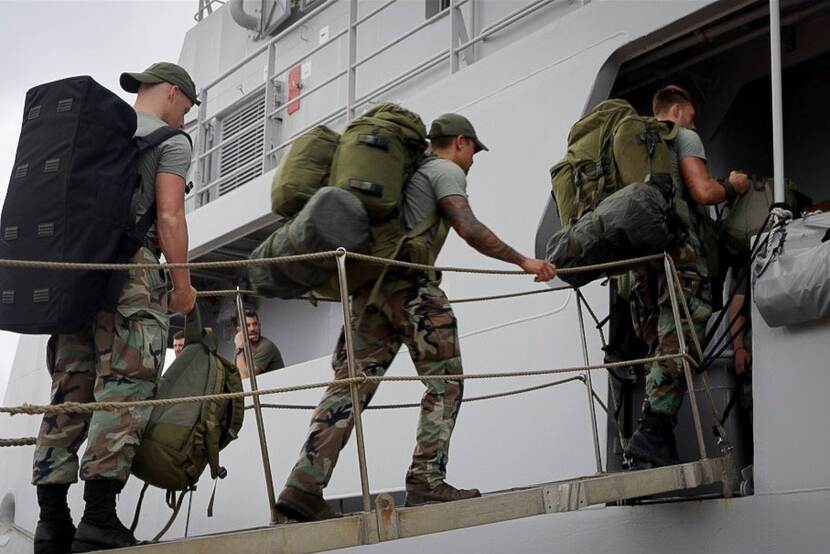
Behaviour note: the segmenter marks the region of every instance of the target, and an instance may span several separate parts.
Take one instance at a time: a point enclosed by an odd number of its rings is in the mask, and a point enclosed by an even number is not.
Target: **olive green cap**
[[[431,124],[428,136],[430,139],[442,137],[453,137],[461,135],[473,139],[476,145],[476,152],[483,150],[490,151],[478,138],[474,128],[468,119],[458,114],[452,113],[447,113],[437,117]]]
[[[167,62],[159,62],[152,65],[142,72],[138,73],[126,72],[121,74],[120,79],[120,85],[126,91],[132,93],[137,93],[141,84],[154,84],[166,82],[176,86],[196,105],[200,104],[197,94],[195,85],[192,79],[186,70],[179,65]]]

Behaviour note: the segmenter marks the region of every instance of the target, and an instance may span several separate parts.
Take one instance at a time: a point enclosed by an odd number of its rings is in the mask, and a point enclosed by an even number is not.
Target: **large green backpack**
[[[292,217],[297,214],[318,189],[328,184],[329,172],[340,135],[322,124],[312,129],[296,139],[285,156],[275,174],[272,185],[271,200],[273,213],[286,217]]]
[[[395,104],[383,103],[351,121],[344,130],[332,162],[330,184],[353,192],[361,199],[372,221],[385,222],[399,210],[402,201],[404,186],[422,158],[426,147],[426,128],[418,115]]]
[[[649,117],[640,116],[627,101],[619,99],[611,99],[601,103],[573,125],[568,137],[568,148],[565,158],[550,169],[554,198],[562,225],[567,226],[595,208],[604,199],[623,187],[633,183],[654,183],[671,189],[671,154],[668,142],[676,137],[677,129],[673,126]]]
[[[239,435],[244,419],[244,403],[242,397],[230,400],[165,405],[154,407],[133,461],[132,473],[150,485],[168,490],[168,498],[181,490],[179,505],[184,491],[193,490],[205,468],[209,465],[212,479],[224,478],[228,472],[219,463],[219,452]],[[242,392],[242,382],[236,366],[217,353],[218,341],[216,335],[209,329],[202,328],[198,307],[194,307],[185,324],[185,347],[159,380],[156,398],[160,399]],[[137,524],[139,503],[134,524]],[[168,527],[177,513],[176,508]]]
[[[336,134],[326,128],[317,127],[297,140],[282,163],[273,183],[272,197],[279,201],[273,206],[277,214],[294,216],[320,186],[331,185],[350,192],[360,199],[371,221],[372,244],[368,254],[391,259],[405,258],[415,262],[432,263],[435,254],[416,239],[438,221],[429,219],[407,233],[404,226],[402,205],[405,186],[425,156],[426,142],[426,128],[420,116],[396,104],[381,103],[350,122],[336,141],[336,148],[332,149]],[[350,292],[380,278],[385,273],[382,265],[350,260],[347,267]],[[325,284],[314,289],[318,295],[336,297],[339,291],[337,276],[333,275]],[[284,253],[271,251],[266,253],[260,252],[260,256],[278,256]],[[331,169],[326,172],[326,161]]]

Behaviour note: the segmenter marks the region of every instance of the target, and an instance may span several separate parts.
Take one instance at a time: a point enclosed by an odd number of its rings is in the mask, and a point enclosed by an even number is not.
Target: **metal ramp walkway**
[[[587,507],[675,491],[693,489],[708,484],[723,483],[724,496],[731,496],[735,481],[731,455],[672,466],[612,474],[605,474],[543,484],[525,488],[486,494],[480,498],[408,508],[395,506],[390,495],[377,496],[374,511],[355,514],[320,522],[285,524],[170,541],[126,549],[121,551],[151,554],[206,554],[283,552],[298,553],[315,552],[366,545],[472,527],[539,515],[573,511]]]

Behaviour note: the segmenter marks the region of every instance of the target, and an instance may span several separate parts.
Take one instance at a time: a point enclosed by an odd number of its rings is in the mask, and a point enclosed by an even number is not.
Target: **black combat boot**
[[[71,515],[67,502],[68,484],[37,485],[37,496],[40,512],[34,538],[34,554],[62,554],[70,552],[71,546],[76,530],[72,522]]]
[[[321,495],[313,494],[291,486],[286,486],[280,494],[276,506],[278,511],[287,518],[301,522],[318,521],[341,517],[335,512],[334,512]]]
[[[116,496],[123,487],[123,483],[113,480],[91,480],[85,482],[84,498],[86,505],[85,510],[72,543],[71,552],[76,553],[127,547],[139,544],[132,532],[121,523],[117,516],[116,509]]]
[[[633,460],[632,469],[644,469],[678,464],[679,461],[674,433],[675,419],[671,415],[652,412],[646,409],[637,429],[628,442],[627,453]]]

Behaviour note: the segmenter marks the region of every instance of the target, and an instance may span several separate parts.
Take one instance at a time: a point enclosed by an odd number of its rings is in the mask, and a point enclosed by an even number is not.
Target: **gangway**
[[[577,367],[506,373],[421,376],[367,376],[358,370],[354,353],[346,265],[347,257],[412,269],[501,274],[514,274],[522,272],[446,267],[439,268],[339,251],[269,259],[179,264],[193,267],[281,263],[302,258],[336,258],[350,378],[335,381],[349,386],[352,396],[362,496],[361,512],[320,522],[287,524],[277,510],[260,401],[260,395],[327,386],[336,382],[318,383],[280,389],[258,390],[255,373],[250,376],[251,391],[218,395],[125,402],[2,407],[0,412],[36,414],[58,411],[91,411],[187,402],[205,402],[219,397],[252,396],[271,516],[271,526],[156,543],[128,549],[145,552],[286,552],[313,552],[372,544],[536,516],[569,511],[721,483],[724,497],[731,497],[737,485],[737,471],[723,427],[716,423],[722,453],[721,457],[709,457],[706,451],[691,366],[696,363],[682,333],[678,335],[679,352],[645,359],[590,365],[582,313],[583,294],[576,289],[579,328],[585,365]],[[448,380],[558,374],[571,372],[585,372],[577,379],[585,383],[596,457],[596,475],[489,493],[475,499],[407,508],[397,507],[391,494],[375,496],[373,510],[366,468],[365,449],[357,391],[360,385],[368,381]],[[590,377],[592,370],[656,360],[660,358],[677,358],[684,371],[700,454],[700,460],[671,466],[618,473],[603,473],[594,408],[595,395]],[[560,273],[590,270],[614,270],[648,262],[662,262],[676,326],[682,328],[682,321],[692,320],[673,260],[666,253],[578,268],[560,269]],[[59,269],[129,269],[132,264],[90,264],[13,260],[0,260],[1,264]],[[701,376],[709,406],[717,422],[721,418],[712,398],[706,370],[703,366]],[[17,446],[34,443],[34,438],[4,440],[0,446]],[[253,366],[252,352],[247,334],[243,334],[244,350],[249,366]],[[242,292],[238,287],[235,293],[239,319],[243,319]],[[692,333],[692,342],[699,359],[703,354],[698,338]],[[167,269],[171,264],[141,264]]]
[[[678,465],[612,474],[602,474],[486,494],[480,498],[407,508],[396,506],[391,496],[384,494],[375,497],[375,511],[348,515],[340,518],[308,523],[292,523],[163,542],[121,550],[127,552],[162,554],[211,554],[267,552],[304,553],[367,545],[547,514],[575,511],[584,508],[719,483],[723,484],[724,496],[731,496],[735,481],[731,454]]]

